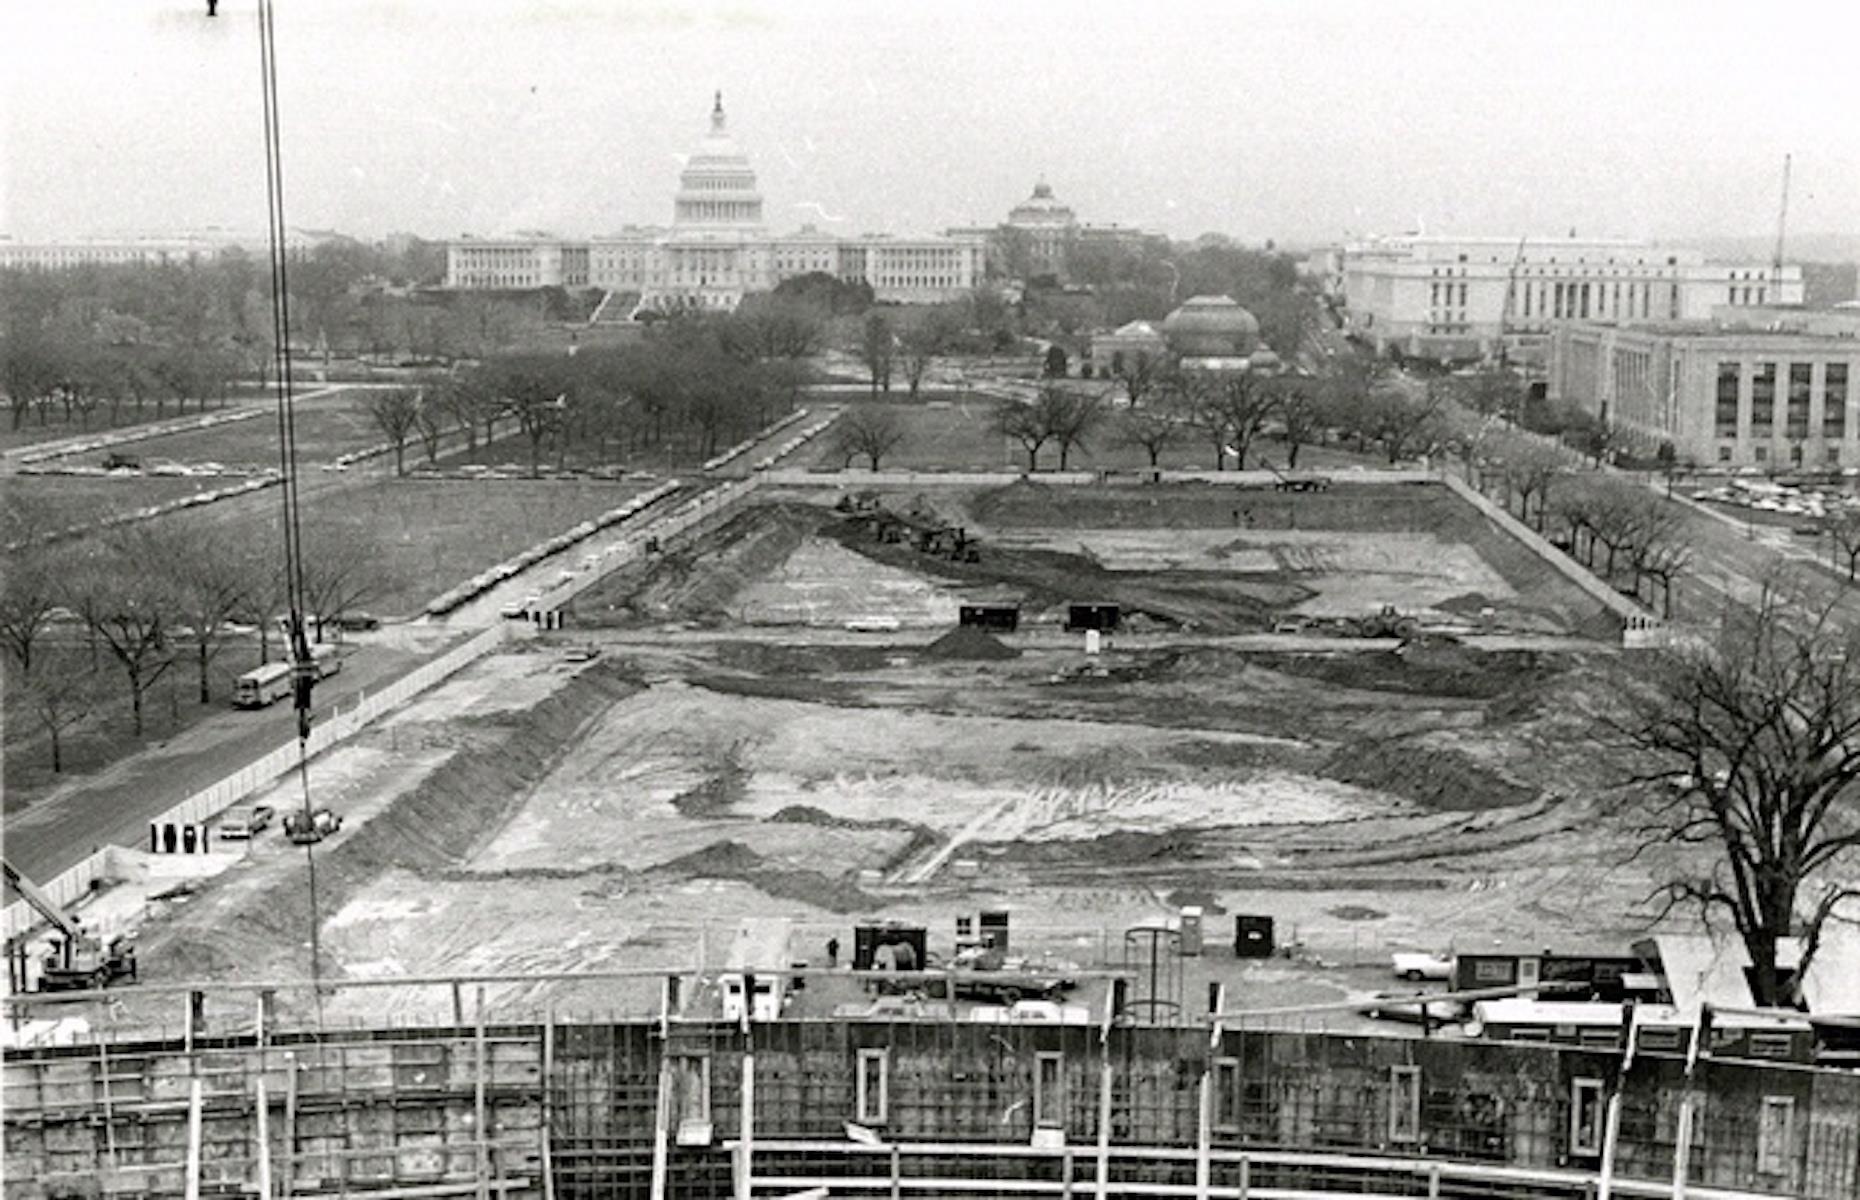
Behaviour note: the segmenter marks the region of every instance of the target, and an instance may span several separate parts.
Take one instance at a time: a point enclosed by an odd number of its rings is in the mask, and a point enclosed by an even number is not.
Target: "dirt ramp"
[[[372,818],[316,849],[315,870],[319,912],[325,921],[380,876],[396,868],[418,874],[437,874],[457,867],[496,834],[574,744],[585,728],[615,703],[640,689],[612,667],[596,666],[530,709],[460,721],[466,746]],[[299,947],[306,941],[310,911],[308,871],[300,854],[288,866],[269,876],[270,886],[227,890],[218,899],[179,913],[159,935],[160,949],[145,956],[176,977],[236,977],[266,969],[282,947]]]

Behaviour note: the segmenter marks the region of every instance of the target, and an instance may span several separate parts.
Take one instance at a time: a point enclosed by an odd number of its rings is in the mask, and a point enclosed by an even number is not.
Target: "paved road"
[[[1686,514],[1695,557],[1687,574],[1675,587],[1673,619],[1681,623],[1706,624],[1720,617],[1729,601],[1748,607],[1758,600],[1765,584],[1786,575],[1791,583],[1806,588],[1813,598],[1834,603],[1836,616],[1853,627],[1860,627],[1860,590],[1848,585],[1840,573],[1826,569],[1826,550],[1819,540],[1802,539],[1784,528],[1752,524],[1693,501],[1674,499]]]
[[[73,784],[6,818],[5,856],[31,879],[46,880],[78,863],[96,847],[107,844],[145,845],[148,821],[197,791],[205,788],[295,738],[295,715],[285,702],[257,711],[228,711],[197,724],[168,741]],[[342,671],[317,686],[318,713],[355,704],[364,691],[379,689],[439,650],[437,642],[425,653],[393,645],[392,630],[382,636],[361,635],[347,647]],[[165,703],[165,692],[159,685],[154,703]],[[181,703],[194,703],[189,688]]]

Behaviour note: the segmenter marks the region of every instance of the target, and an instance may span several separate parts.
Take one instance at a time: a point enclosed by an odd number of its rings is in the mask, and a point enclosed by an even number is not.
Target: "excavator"
[[[39,991],[62,991],[100,988],[120,980],[135,980],[138,974],[135,948],[131,936],[117,936],[104,943],[97,937],[86,932],[78,921],[67,914],[36,885],[9,862],[0,859],[6,881],[55,931],[54,947],[42,963],[38,985]]]

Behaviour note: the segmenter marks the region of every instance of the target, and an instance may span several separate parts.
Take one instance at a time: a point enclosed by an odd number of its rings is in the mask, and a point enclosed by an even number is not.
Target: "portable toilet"
[[[722,1015],[725,1020],[741,1020],[746,1012],[752,1021],[774,1021],[781,1016],[788,981],[779,972],[789,969],[792,922],[785,918],[747,918],[741,924],[733,941],[725,971],[719,979],[722,996]]]
[[[1203,931],[1204,911],[1201,906],[1184,906],[1180,912],[1178,928],[1179,937],[1178,948],[1180,954],[1184,956],[1201,956],[1203,952]]]

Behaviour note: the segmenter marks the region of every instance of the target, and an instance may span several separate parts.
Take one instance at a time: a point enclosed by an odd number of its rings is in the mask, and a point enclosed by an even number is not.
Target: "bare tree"
[[[171,528],[152,534],[147,544],[152,548],[166,547],[165,572],[170,578],[178,623],[186,627],[198,671],[198,699],[202,705],[211,703],[210,666],[225,645],[232,620],[247,607],[254,588],[254,576],[243,556],[212,527]]]
[[[1071,390],[1055,386],[1047,385],[1035,405],[1036,412],[1048,427],[1060,453],[1060,471],[1068,470],[1070,451],[1087,448],[1090,440],[1102,426],[1109,411],[1107,396]]]
[[[1822,530],[1845,560],[1848,581],[1856,580],[1856,573],[1860,568],[1860,508],[1843,508],[1825,518],[1821,523]]]
[[[898,338],[898,349],[901,356],[909,394],[913,399],[918,395],[922,380],[931,362],[948,348],[960,326],[953,310],[945,306],[935,306],[906,326]]]
[[[33,667],[33,647],[58,606],[60,594],[56,573],[45,550],[28,548],[6,556],[4,575],[0,580],[0,644],[13,656],[22,674],[31,674]]]
[[[1236,470],[1244,470],[1248,451],[1278,407],[1279,395],[1259,377],[1249,372],[1225,372],[1196,382],[1192,391],[1194,420],[1213,444],[1216,452],[1216,470],[1224,469],[1226,454],[1231,451],[1236,458]]]
[[[877,396],[881,390],[890,392],[892,368],[898,340],[890,321],[881,313],[873,312],[868,315],[862,327],[859,348],[860,358],[869,371],[872,395]]]
[[[92,717],[101,699],[94,672],[74,654],[56,654],[37,673],[20,681],[19,692],[26,711],[47,738],[51,752],[53,774],[62,773],[64,762],[64,741],[67,735]]]
[[[361,406],[394,448],[396,475],[404,475],[404,448],[416,425],[420,405],[419,392],[413,388],[396,388],[372,390],[364,395]]]
[[[1565,465],[1563,456],[1559,450],[1532,437],[1519,435],[1502,439],[1497,446],[1500,470],[1510,492],[1518,498],[1520,519],[1531,521],[1535,501],[1534,527],[1540,532],[1544,530],[1551,492]]]
[[[1007,400],[996,410],[994,424],[997,431],[1019,443],[1028,456],[1028,472],[1038,471],[1038,451],[1053,438],[1052,429],[1033,405]]]
[[[129,688],[133,729],[138,738],[144,731],[144,701],[151,688],[175,664],[170,633],[176,601],[162,561],[163,547],[149,539],[146,527],[134,527],[108,539],[86,563],[73,587],[83,597],[82,611],[91,630],[116,661]]]
[[[1286,447],[1287,470],[1296,470],[1301,447],[1320,442],[1330,422],[1330,415],[1323,389],[1313,381],[1298,379],[1287,379],[1280,382],[1278,414],[1282,439]]]
[[[852,407],[840,416],[835,425],[835,446],[849,464],[854,455],[866,457],[873,472],[879,471],[882,458],[892,452],[905,436],[905,429],[897,413],[890,408],[868,405]]]
[[[413,428],[420,440],[429,466],[436,465],[440,445],[450,416],[444,398],[452,379],[444,374],[436,374],[422,379],[417,389]]]
[[[1855,786],[1860,779],[1860,638],[1833,619],[1833,599],[1807,608],[1771,584],[1751,610],[1732,607],[1716,644],[1664,654],[1654,670],[1636,670],[1639,690],[1626,728],[1630,742],[1650,759],[1641,780],[1662,785],[1658,799],[1633,801],[1643,848],[1669,846],[1693,853],[1661,887],[1662,915],[1684,905],[1707,917],[1729,915],[1752,961],[1752,991],[1759,1005],[1789,1005],[1816,954],[1826,922],[1860,893],[1852,884],[1860,848]],[[1777,955],[1780,941],[1792,935],[1800,938],[1797,970],[1786,975]]]
[[[1153,356],[1143,350],[1130,355],[1119,356],[1114,365],[1113,374],[1124,386],[1132,408],[1138,407],[1144,398],[1161,382],[1165,372],[1165,361],[1159,356]]]
[[[1439,415],[1446,400],[1440,389],[1430,387],[1419,393],[1392,381],[1372,389],[1368,402],[1369,428],[1373,437],[1381,442],[1389,462],[1393,464],[1408,456],[1411,451],[1426,453],[1432,450]]]
[[[1116,435],[1120,443],[1144,449],[1153,470],[1159,467],[1161,453],[1188,440],[1193,430],[1175,404],[1157,403],[1145,408],[1130,407],[1118,413]]]
[[[302,562],[305,615],[314,621],[314,639],[321,642],[326,624],[355,609],[382,592],[386,584],[381,564],[372,549],[334,531],[306,534]]]

